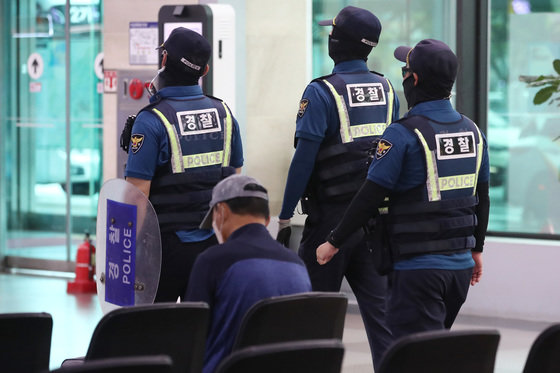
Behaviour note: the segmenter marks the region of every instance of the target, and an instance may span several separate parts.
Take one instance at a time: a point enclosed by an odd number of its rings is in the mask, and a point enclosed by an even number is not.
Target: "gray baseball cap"
[[[212,224],[213,208],[217,203],[226,201],[231,199],[243,197],[251,197],[260,198],[268,201],[268,195],[265,188],[255,179],[246,175],[234,174],[220,181],[213,189],[212,198],[209,204],[209,210],[199,227],[201,229],[212,229]]]

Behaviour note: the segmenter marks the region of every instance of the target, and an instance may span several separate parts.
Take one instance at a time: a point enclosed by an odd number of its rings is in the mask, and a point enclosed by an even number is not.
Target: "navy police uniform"
[[[297,255],[276,242],[262,224],[248,224],[234,231],[224,244],[211,247],[199,256],[192,271],[187,296],[186,301],[202,301],[209,304],[211,311],[211,322],[206,343],[203,373],[212,373],[224,357],[230,354],[243,317],[249,308],[259,300],[270,297],[311,291],[311,285],[305,266]]]
[[[343,218],[326,240],[330,243],[321,245],[317,250],[317,260],[324,263],[337,253],[336,247],[345,252],[344,244],[358,227],[373,216],[375,217],[373,248],[376,269],[391,271],[391,288],[388,303],[387,320],[394,338],[422,331],[450,328],[466,298],[469,284],[478,282],[482,269],[480,257],[483,247],[489,212],[489,198],[488,194],[489,166],[487,144],[483,135],[473,122],[453,109],[449,99],[457,71],[457,58],[447,45],[437,40],[428,39],[420,42],[413,48],[400,47],[395,50],[395,58],[407,63],[403,70],[403,88],[410,110],[405,116],[388,127],[380,139],[365,182],[350,204]]]
[[[226,105],[220,100],[204,95],[199,85],[163,87],[151,99],[151,103],[139,113],[133,127],[129,155],[124,176],[151,180],[150,199],[156,211],[160,225],[162,242],[162,266],[156,302],[174,301],[186,291],[190,271],[197,255],[208,247],[217,242],[212,230],[202,230],[198,227],[207,211],[213,188],[221,179],[234,173],[243,163],[241,139],[237,122]]]
[[[388,127],[383,135],[368,173],[368,180],[390,190],[388,214],[382,216],[395,263],[388,313],[388,322],[395,338],[414,332],[450,328],[461,306],[465,301],[474,263],[470,249],[475,247],[474,228],[477,223],[474,207],[477,203],[476,184],[489,181],[489,166],[486,140],[474,123],[454,110],[448,100],[437,100],[420,103],[410,110],[404,118]]]
[[[314,291],[339,291],[345,276],[357,299],[364,322],[373,357],[379,359],[392,340],[390,333],[385,325],[385,309],[386,279],[376,273],[362,234],[356,233],[346,242],[344,253],[325,266],[319,266],[316,261],[315,250],[340,220],[347,205],[365,178],[367,171],[368,151],[372,146],[372,141],[380,136],[387,125],[398,116],[399,104],[390,82],[378,73],[369,72],[364,60],[353,60],[337,63],[331,75],[316,79],[307,86],[301,101],[296,123],[296,153],[290,169],[280,219],[290,219],[299,198],[303,197],[302,203],[308,216],[305,222],[299,254],[307,265]],[[305,175],[306,170],[297,160],[301,158],[311,159],[313,171]]]

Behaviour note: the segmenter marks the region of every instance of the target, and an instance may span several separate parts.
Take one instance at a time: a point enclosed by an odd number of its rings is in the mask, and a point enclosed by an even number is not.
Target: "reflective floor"
[[[0,274],[0,313],[17,312],[49,312],[53,318],[53,333],[50,365],[52,369],[58,367],[65,358],[81,356],[85,355],[93,329],[102,316],[96,295],[67,295],[66,290],[67,283],[70,279],[18,274]],[[495,370],[496,373],[521,373],[529,349],[534,339],[549,324],[543,323],[495,318],[485,318],[460,315],[453,329],[493,328],[498,329],[501,335]],[[373,372],[369,349],[361,318],[355,311],[355,306],[350,305],[344,333],[345,355],[343,366],[343,373]]]

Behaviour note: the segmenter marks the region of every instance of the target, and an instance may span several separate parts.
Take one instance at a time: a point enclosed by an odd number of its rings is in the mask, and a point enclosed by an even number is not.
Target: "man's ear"
[[[222,201],[219,205],[221,210],[220,209],[220,214],[221,214],[224,221],[229,218],[232,213],[231,209],[230,208],[227,203],[223,202]]]
[[[413,72],[414,84],[414,86],[417,86],[419,79],[418,75],[416,74],[418,73]]]
[[[208,73],[210,68],[208,64],[205,67],[203,74],[200,76],[203,77]]]

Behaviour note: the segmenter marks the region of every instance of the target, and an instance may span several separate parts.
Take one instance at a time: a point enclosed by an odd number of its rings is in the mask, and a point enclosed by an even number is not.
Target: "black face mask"
[[[334,60],[335,64],[342,61],[350,59],[347,52],[344,49],[343,43],[339,40],[332,37],[332,35],[329,35],[328,44],[328,48],[329,56]]]
[[[427,101],[446,99],[450,98],[450,89],[442,87],[435,82],[431,85],[423,84],[419,81],[415,87],[414,82],[414,78],[412,74],[403,81],[404,94],[408,104],[408,109],[410,109],[419,103]]]
[[[414,85],[414,79],[413,75],[410,75],[410,76],[403,80],[403,88],[405,97],[408,105],[408,109],[410,109],[416,104],[417,98],[417,91],[415,86]]]
[[[329,35],[328,47],[329,55],[336,64],[340,62],[357,59],[366,60],[372,48],[364,44],[345,39],[342,37],[336,35],[341,33],[337,32],[335,27],[332,35]]]

